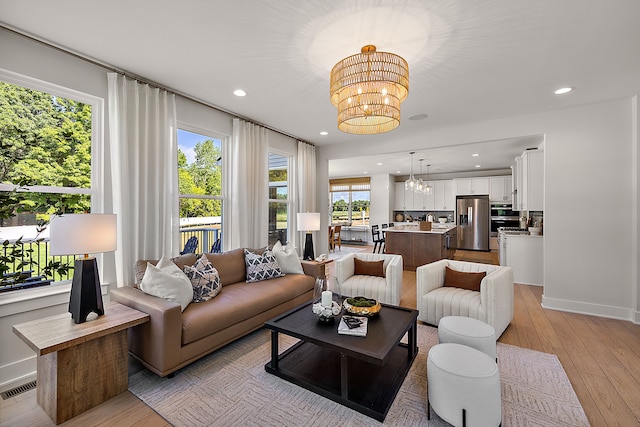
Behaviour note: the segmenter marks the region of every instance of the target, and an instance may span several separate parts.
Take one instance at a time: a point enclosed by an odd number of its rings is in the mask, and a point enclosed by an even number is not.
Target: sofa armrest
[[[335,261],[335,272],[336,278],[340,284],[344,283],[349,278],[353,276],[355,272],[354,259],[355,258],[354,254],[349,254],[340,258]]]
[[[322,275],[325,268],[324,266],[314,261],[313,262],[302,260],[301,263],[305,275],[310,276],[316,278]]]
[[[445,268],[448,264],[448,260],[444,259],[432,263],[417,267],[416,272],[416,290],[418,302],[418,305],[421,297],[431,291],[444,285],[445,273]]]
[[[131,329],[129,337],[129,351],[143,361],[148,368],[161,376],[169,374],[180,361],[180,356],[182,333],[182,313],[180,304],[147,294],[136,288],[127,286],[112,289],[110,298],[114,301],[146,313],[150,315],[150,321]]]
[[[514,308],[514,282],[513,273],[511,267],[502,267],[485,276],[481,283],[481,303],[487,311],[487,322],[496,328],[496,338],[499,337],[509,324],[513,318]]]
[[[387,285],[391,291],[391,304],[396,305],[400,305],[400,301],[402,288],[403,266],[403,260],[401,256],[391,256],[385,272]]]

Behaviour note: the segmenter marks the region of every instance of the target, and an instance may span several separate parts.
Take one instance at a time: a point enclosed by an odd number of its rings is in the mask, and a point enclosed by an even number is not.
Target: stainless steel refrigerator
[[[457,222],[457,237],[458,249],[476,250],[489,251],[490,211],[489,196],[457,196],[456,204]]]

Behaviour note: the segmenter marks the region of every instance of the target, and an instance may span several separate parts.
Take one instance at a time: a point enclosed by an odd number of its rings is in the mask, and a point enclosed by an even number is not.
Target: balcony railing
[[[34,240],[24,239],[19,243],[22,247],[22,257],[18,258],[12,264],[8,264],[9,270],[4,276],[3,281],[0,285],[0,293],[12,290],[47,285],[54,281],[60,281],[71,280],[73,276],[73,269],[68,270],[66,274],[56,274],[54,278],[44,274],[44,268],[51,261],[64,263],[72,267],[77,256],[72,255],[58,256],[50,256],[50,243],[48,238]],[[214,244],[221,236],[221,230],[217,227],[185,227],[180,230],[182,247],[191,236],[196,236],[198,241],[197,253],[211,252]],[[11,246],[17,244],[12,241],[9,245],[2,245],[0,239],[0,254],[6,258],[12,251]],[[10,279],[20,277],[15,283]]]
[[[219,227],[214,227],[209,226],[205,227],[184,227],[180,229],[180,233],[182,245],[183,248],[189,238],[193,236],[197,237],[198,241],[198,245],[195,253],[205,253],[212,252],[212,247],[217,240],[221,237],[221,231]]]
[[[74,274],[72,268],[63,274],[55,274],[56,277],[45,276],[44,269],[50,261],[59,262],[69,265],[72,267],[77,256],[72,255],[58,256],[54,256],[50,255],[50,246],[48,238],[47,239],[27,240],[23,240],[19,243],[12,242],[7,245],[0,246],[0,252],[5,259],[10,255],[15,245],[21,246],[22,256],[14,261],[12,264],[7,264],[9,270],[4,274],[2,284],[0,284],[0,292],[5,292],[11,290],[47,285],[54,281],[59,281],[70,280]]]

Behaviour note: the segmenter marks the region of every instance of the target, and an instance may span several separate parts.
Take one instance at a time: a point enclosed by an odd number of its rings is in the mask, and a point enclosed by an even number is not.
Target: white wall
[[[639,143],[632,132],[638,121],[638,113],[633,111],[633,101],[631,97],[584,106],[424,131],[423,139],[437,145],[458,144],[536,134],[545,134],[545,283],[543,303],[546,307],[625,319],[638,318],[638,281],[634,266],[638,259],[638,243],[637,218],[633,213],[638,190],[633,147]],[[360,146],[354,144],[321,146],[318,151],[318,176],[326,175],[327,160],[360,156]],[[389,152],[389,141],[377,138],[367,145],[367,155],[383,154]],[[409,151],[425,148],[394,139],[393,151]],[[616,211],[616,227],[604,227],[604,212]]]
[[[388,223],[391,215],[391,200],[393,197],[393,184],[392,177],[388,174],[378,174],[374,175],[371,175],[371,198],[370,221],[370,225]]]

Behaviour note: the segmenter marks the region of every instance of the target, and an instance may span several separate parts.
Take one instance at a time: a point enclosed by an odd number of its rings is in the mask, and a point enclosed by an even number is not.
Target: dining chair
[[[383,248],[385,241],[383,236],[382,238],[382,234],[378,225],[377,224],[371,226],[372,235],[372,239],[374,243],[374,246],[373,253],[383,253]]]

